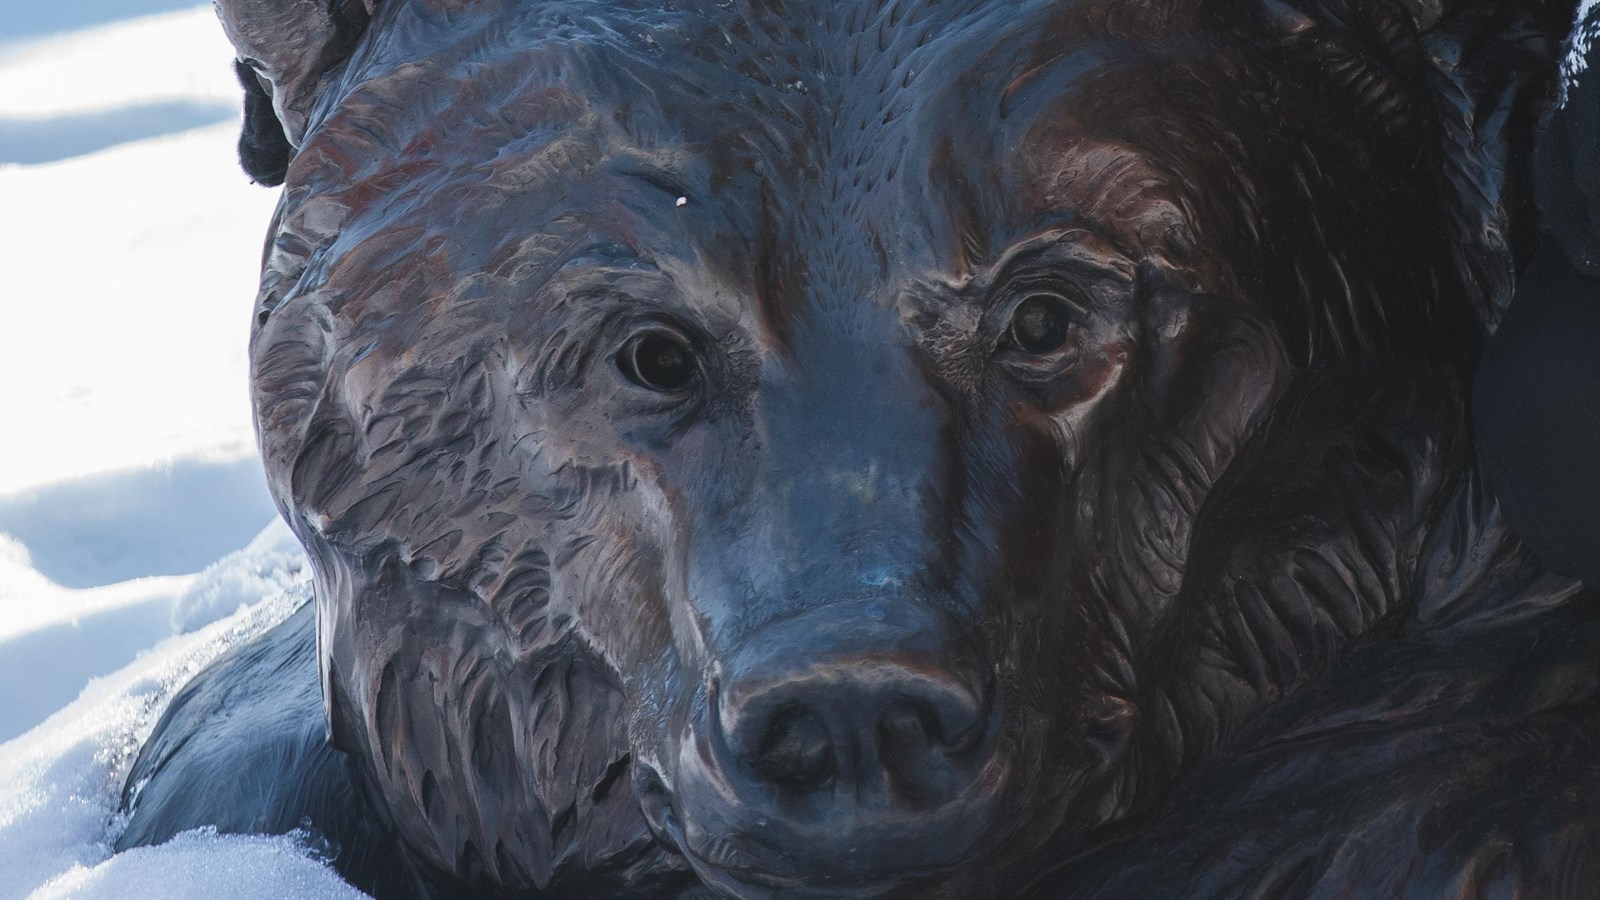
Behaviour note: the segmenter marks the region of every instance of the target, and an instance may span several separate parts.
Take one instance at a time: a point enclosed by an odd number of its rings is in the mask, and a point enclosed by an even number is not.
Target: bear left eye
[[[616,362],[623,375],[639,386],[661,393],[679,393],[691,387],[699,375],[699,364],[693,349],[683,337],[673,332],[661,329],[653,329],[630,338],[618,354]]]
[[[1041,355],[1052,353],[1066,343],[1072,324],[1072,309],[1064,299],[1056,295],[1039,293],[1026,297],[1015,308],[1006,337],[1011,346],[1030,354]]]

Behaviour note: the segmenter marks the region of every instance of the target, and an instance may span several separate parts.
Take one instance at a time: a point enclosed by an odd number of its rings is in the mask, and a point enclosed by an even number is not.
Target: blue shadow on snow
[[[226,463],[184,461],[168,466],[97,475],[0,498],[0,531],[9,534],[28,548],[34,568],[56,583],[69,588],[85,588],[117,583],[136,577],[195,573],[224,555],[245,546],[277,514],[267,489],[260,459],[253,457]]]
[[[68,32],[136,17],[193,8],[200,5],[191,0],[47,0],[43,2],[25,2],[8,3],[4,15],[0,17],[0,43],[40,37],[63,32]]]
[[[130,106],[94,113],[59,115],[41,118],[0,118],[0,163],[39,164],[78,156],[120,144],[230,121],[237,118],[239,112],[230,104],[174,101]]]

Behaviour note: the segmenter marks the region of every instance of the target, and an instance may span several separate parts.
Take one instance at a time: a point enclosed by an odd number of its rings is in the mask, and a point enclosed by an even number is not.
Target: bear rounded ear
[[[1562,67],[1577,20],[1580,0],[1401,0],[1416,22],[1425,56],[1437,74],[1435,91],[1446,138],[1446,175],[1456,192],[1460,246],[1487,289],[1490,306],[1482,311],[1486,326],[1496,328],[1511,297],[1516,274],[1526,265],[1537,242],[1534,207],[1533,148],[1541,119],[1557,100]],[[1510,267],[1492,260],[1512,260]]]
[[[1405,116],[1431,124],[1432,139],[1424,139],[1441,163],[1454,201],[1453,241],[1488,304],[1479,312],[1486,326],[1496,326],[1510,297],[1516,270],[1526,263],[1536,242],[1532,208],[1532,148],[1540,117],[1555,101],[1562,65],[1577,18],[1579,0],[1256,0],[1259,17],[1283,39],[1296,42],[1314,59],[1332,59],[1321,71],[1330,78],[1345,78],[1353,95],[1373,101],[1373,113],[1390,119],[1396,110],[1411,110]],[[1353,63],[1360,58],[1377,64],[1376,68]]]
[[[1400,0],[1400,5],[1410,16],[1420,31],[1426,31],[1436,26],[1442,18],[1444,13],[1444,0]]]
[[[226,34],[236,50],[240,78],[246,94],[246,119],[240,143],[241,163],[252,178],[264,184],[280,184],[289,158],[303,139],[310,114],[321,93],[351,53],[368,24],[378,0],[215,0],[214,6]]]

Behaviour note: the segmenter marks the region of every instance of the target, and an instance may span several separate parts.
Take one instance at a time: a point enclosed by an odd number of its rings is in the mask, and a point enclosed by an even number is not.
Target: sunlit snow
[[[245,347],[261,242],[278,192],[249,185],[235,162],[239,102],[228,48],[209,6],[178,0],[63,0],[22,6],[0,17],[0,272],[0,552],[0,898],[359,898],[316,856],[314,839],[183,834],[165,846],[111,854],[121,823],[116,811],[126,771],[172,693],[208,661],[284,616],[308,596],[304,558],[272,508],[255,454],[247,391]]]

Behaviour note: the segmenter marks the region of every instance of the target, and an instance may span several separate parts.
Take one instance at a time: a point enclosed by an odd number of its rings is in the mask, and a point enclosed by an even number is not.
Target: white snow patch
[[[131,849],[91,867],[77,866],[28,895],[30,900],[97,898],[159,897],[165,900],[214,900],[223,896],[232,900],[284,900],[288,898],[363,898],[364,894],[340,880],[325,864],[307,857],[305,849],[288,837],[220,836],[211,831],[201,830],[180,834],[163,846]]]
[[[0,193],[7,213],[0,216],[0,270],[6,271],[6,326],[0,329],[0,382],[10,386],[0,397],[0,421],[7,423],[0,495],[88,474],[185,459],[227,460],[252,454],[255,444],[248,398],[246,348],[263,234],[277,194],[250,186],[238,170],[234,145],[238,126],[229,124],[126,145],[83,157],[37,166],[0,166]]]
[[[171,102],[212,103],[231,108],[239,106],[240,92],[231,67],[234,55],[209,4],[190,9],[118,22],[26,43],[0,56],[0,118],[41,118],[106,111],[123,106]]]
[[[204,570],[174,601],[170,621],[174,633],[186,633],[203,627],[265,597],[278,595],[305,583],[308,573],[303,551],[293,534],[281,519],[276,518],[244,549],[228,555]]]
[[[250,186],[235,157],[240,97],[231,69],[232,53],[208,5],[136,19],[117,18],[170,5],[169,0],[64,0],[0,16],[0,271],[5,272],[5,320],[0,336],[0,533],[0,600],[0,898],[360,897],[296,839],[191,832],[163,845],[113,855],[122,785],[133,759],[174,692],[222,652],[280,620],[308,596],[305,563],[286,528],[276,521],[260,477],[248,396],[246,347],[262,239],[279,192]]]
[[[93,680],[78,699],[24,736],[0,746],[0,896],[98,898],[147,897],[361,897],[293,839],[190,833],[162,846],[113,855],[111,849],[123,823],[117,811],[122,785],[137,751],[175,691],[222,653],[285,618],[306,596],[302,589],[253,605],[192,634],[167,638],[116,674]]]
[[[302,552],[282,522],[276,519],[245,549],[228,555],[196,575],[139,578],[88,590],[70,590],[56,585],[17,559],[14,542],[0,542],[0,742],[19,735],[74,698],[92,678],[117,670],[144,650],[173,634],[195,631],[254,603],[289,592],[309,590],[307,569]]]
[[[247,389],[246,345],[264,231],[279,192],[252,186],[239,170],[235,148],[241,95],[230,69],[232,53],[208,5],[185,11],[136,19],[18,45],[0,57],[0,265],[6,276],[6,324],[0,334],[0,420],[8,426],[0,474],[0,495],[89,474],[186,458],[236,459],[255,452]],[[28,166],[3,162],[9,149],[17,158],[51,160]]]

